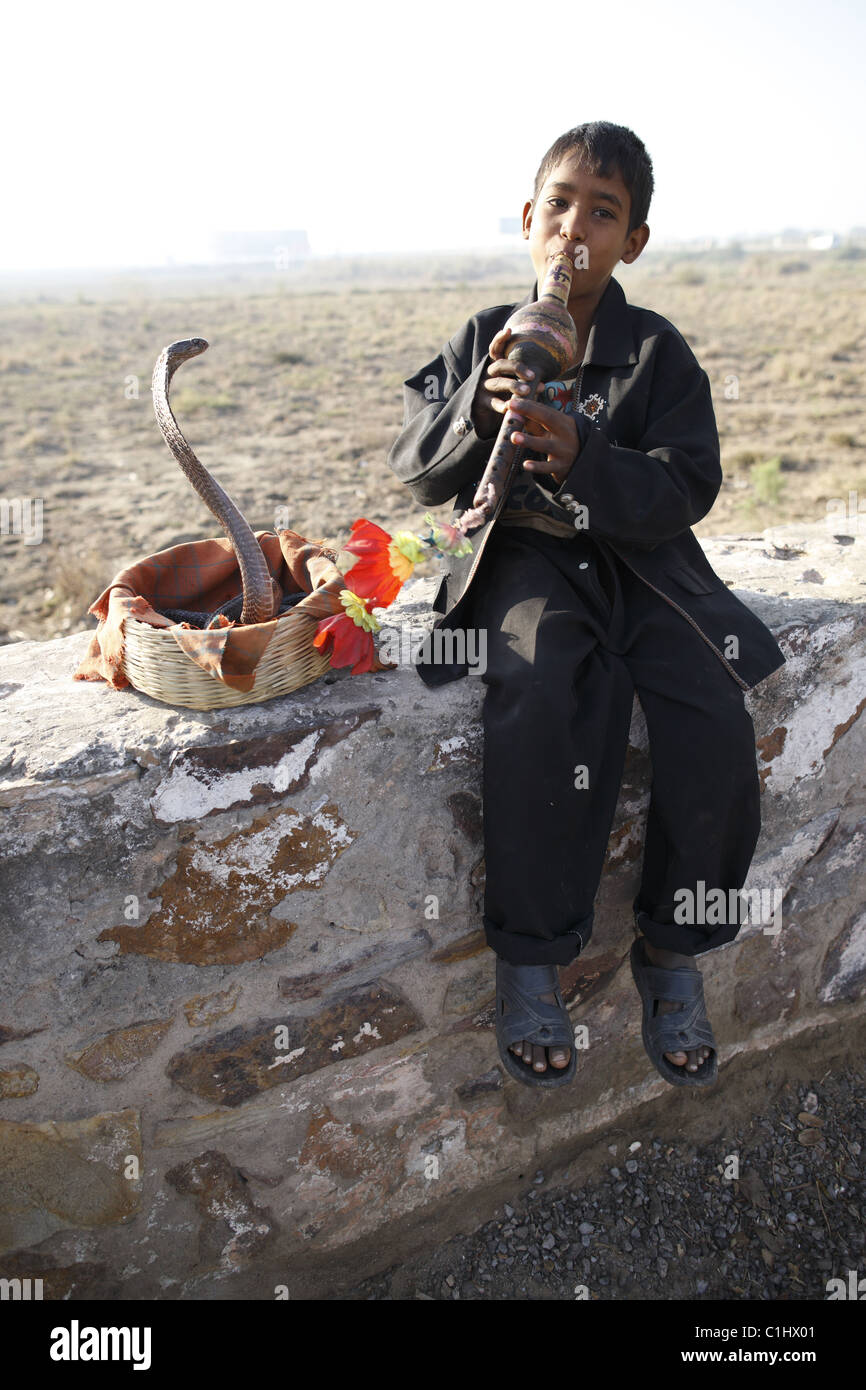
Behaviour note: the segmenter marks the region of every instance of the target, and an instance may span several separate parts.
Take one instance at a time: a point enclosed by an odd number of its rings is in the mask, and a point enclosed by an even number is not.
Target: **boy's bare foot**
[[[674,969],[680,967],[695,969],[694,958],[678,953],[653,947],[644,936],[644,945],[647,957],[653,964],[665,969]],[[665,1058],[676,1066],[686,1066],[687,1071],[697,1071],[704,1061],[711,1055],[712,1050],[705,1045],[693,1050],[664,1053]],[[673,1012],[681,1009],[685,1006],[674,1001],[663,1000],[659,1002],[659,1012]]]

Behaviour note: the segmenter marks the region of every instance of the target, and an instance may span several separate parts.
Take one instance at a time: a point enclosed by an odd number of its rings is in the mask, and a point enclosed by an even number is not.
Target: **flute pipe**
[[[507,360],[517,365],[533,368],[537,388],[574,363],[577,353],[577,332],[567,306],[575,265],[568,253],[560,252],[550,259],[538,301],[517,310],[508,322],[513,334]],[[494,515],[498,503],[510,484],[518,447],[511,442],[511,433],[523,423],[509,408],[502,423],[487,465],[474,495],[472,506],[457,519],[454,526],[463,535],[480,527]]]
[[[512,432],[522,426],[522,419],[509,408],[501,425],[490,459],[478,488],[473,498],[473,507],[464,512],[455,524],[457,530],[464,534],[481,526],[492,515],[499,497],[505,493],[511,480],[520,446],[514,444],[510,437]]]

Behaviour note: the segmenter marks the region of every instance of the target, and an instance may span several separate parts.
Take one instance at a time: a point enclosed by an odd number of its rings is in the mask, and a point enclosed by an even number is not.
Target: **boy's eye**
[[[552,206],[567,206],[567,202],[564,198],[558,197],[553,197],[548,200],[548,204]],[[613,218],[614,214],[608,208],[597,208],[594,211],[603,213],[606,218]]]

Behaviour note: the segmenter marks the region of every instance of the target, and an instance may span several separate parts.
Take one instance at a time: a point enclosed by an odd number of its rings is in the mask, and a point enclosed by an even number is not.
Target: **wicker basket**
[[[235,690],[196,664],[178,645],[168,629],[156,627],[129,616],[124,621],[124,654],[122,669],[132,686],[153,698],[168,704],[203,710],[228,707],[259,702],[289,693],[315,680],[330,668],[330,658],[314,647],[312,641],[318,619],[295,610],[281,617],[256,669],[254,687],[248,691]]]

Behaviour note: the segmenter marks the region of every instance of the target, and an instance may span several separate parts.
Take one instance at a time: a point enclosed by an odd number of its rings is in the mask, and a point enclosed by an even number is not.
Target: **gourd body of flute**
[[[576,328],[567,307],[575,266],[570,256],[563,252],[553,257],[548,267],[538,300],[517,310],[505,325],[512,331],[507,355],[509,362],[533,369],[535,385],[553,379],[573,365],[577,357],[578,339]],[[456,529],[464,534],[481,526],[491,518],[508,482],[518,447],[511,442],[511,432],[521,428],[521,421],[509,409],[505,415],[487,466],[474,496],[472,508],[464,512],[455,523]]]

